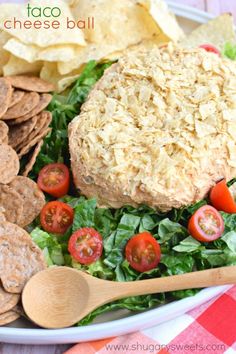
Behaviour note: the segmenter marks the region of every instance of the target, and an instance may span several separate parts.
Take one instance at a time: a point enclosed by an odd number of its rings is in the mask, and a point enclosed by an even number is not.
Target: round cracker
[[[18,145],[16,150],[19,151],[23,148],[37,136],[40,134],[46,125],[47,121],[49,118],[49,112],[41,112],[40,114],[36,116],[36,123],[33,130],[32,131],[22,143]]]
[[[44,142],[43,140],[40,140],[35,147],[32,155],[28,163],[25,167],[25,169],[23,173],[23,176],[27,177],[30,172],[31,172],[36,161],[37,157],[40,152]]]
[[[22,123],[15,126],[11,126],[9,130],[9,145],[14,149],[19,145],[27,138],[34,128],[37,122],[37,117],[34,117]]]
[[[0,144],[0,162],[1,160],[0,169],[0,183],[3,184],[7,184],[11,182],[17,175],[19,171],[20,166],[19,161],[19,159],[14,149],[8,145],[4,144]]]
[[[23,235],[18,235],[17,237],[13,234],[11,235],[2,235],[0,238],[0,252],[1,256],[0,269],[0,277],[4,288],[7,292],[14,293],[21,293],[26,283],[33,275],[42,270],[46,268],[46,264],[43,255],[42,251],[34,244],[29,234]]]
[[[34,129],[30,135],[29,140],[30,141],[31,141],[43,131],[47,129],[49,126],[52,120],[52,113],[47,111],[43,111],[38,117],[38,121]]]
[[[16,306],[20,299],[20,295],[6,292],[2,286],[0,284],[0,315],[10,310],[11,310]]]
[[[7,139],[8,142],[8,134],[9,130],[8,126],[4,121],[0,120],[0,143],[4,143]]]
[[[12,93],[13,92],[12,87],[9,81],[5,78],[0,78],[0,117],[1,117],[5,114],[7,110],[11,99]]]
[[[44,195],[38,187],[38,185],[32,180],[26,177],[22,176],[17,176],[10,184],[9,186],[20,195],[23,200],[23,212],[20,221],[19,225],[24,227],[30,224],[39,214],[45,204],[45,199]]]
[[[55,89],[54,85],[44,80],[37,77],[27,76],[23,75],[19,75],[17,76],[13,76],[7,77],[12,86],[18,88],[22,89],[26,91],[33,91],[41,93],[45,93],[54,91]]]
[[[12,237],[20,237],[23,235],[28,236],[28,234],[24,229],[19,226],[15,224],[13,224],[9,222],[5,221],[6,222],[0,222],[0,239],[1,237],[1,236],[6,235]]]
[[[11,310],[9,311],[8,311],[2,314],[0,314],[0,326],[1,326],[14,322],[16,320],[20,317],[20,314],[12,310]]]
[[[1,143],[4,144],[8,145],[8,135],[2,140],[4,141],[0,142],[1,145]]]
[[[6,218],[3,212],[4,210],[5,212],[4,208],[3,211],[1,209],[0,214],[0,223],[1,223],[6,221]]]
[[[0,206],[4,208],[4,212],[3,213],[7,221],[20,225],[21,219],[22,219],[23,209],[23,199],[19,193],[8,185],[0,185]]]
[[[15,105],[13,107],[9,108],[2,118],[4,120],[9,120],[17,118],[25,115],[35,108],[38,105],[40,98],[39,94],[35,92],[31,92],[29,93],[25,93],[25,94],[20,102],[19,102]]]
[[[12,94],[10,102],[8,106],[8,108],[10,108],[22,100],[25,93],[23,91],[19,90],[14,90]]]
[[[29,143],[28,145],[21,149],[19,153],[18,152],[18,157],[21,158],[29,152],[33,146],[34,146],[43,138],[47,136],[50,131],[51,133],[51,128],[48,128],[44,130],[30,142]]]
[[[40,100],[37,106],[27,114],[23,116],[10,121],[10,125],[20,124],[21,123],[26,121],[34,116],[35,116],[42,112],[48,106],[52,99],[52,95],[48,94],[44,94],[40,95]]]

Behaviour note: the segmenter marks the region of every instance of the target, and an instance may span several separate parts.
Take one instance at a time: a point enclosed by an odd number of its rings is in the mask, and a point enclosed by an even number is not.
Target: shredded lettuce
[[[47,262],[48,266],[55,265],[65,265],[65,261],[64,259],[62,247],[59,243],[58,241],[58,237],[52,234],[49,234],[38,227],[31,232],[31,236],[33,240],[43,251],[45,258]]]
[[[42,230],[38,220],[34,222],[31,234],[33,240],[42,250],[48,265],[67,265],[87,272],[96,277],[116,281],[134,281],[151,278],[162,277],[227,265],[236,265],[236,214],[221,213],[225,224],[225,231],[221,238],[211,243],[201,243],[192,238],[188,233],[187,226],[188,221],[192,214],[203,205],[207,204],[207,200],[203,200],[191,206],[180,209],[175,209],[167,213],[160,213],[146,206],[141,206],[137,208],[126,206],[117,210],[102,208],[98,208],[95,199],[87,199],[83,197],[76,197],[76,192],[71,190],[73,197],[67,196],[60,199],[74,208],[74,221],[72,226],[65,235],[61,236],[50,234]],[[54,162],[63,162],[69,165],[69,159],[67,129],[69,122],[80,112],[80,108],[94,84],[103,74],[104,70],[112,64],[111,62],[101,64],[91,61],[87,65],[81,75],[72,88],[63,95],[54,95],[53,99],[48,108],[53,114],[53,118],[51,126],[52,131],[46,138],[30,177],[35,179],[40,169],[46,164]],[[131,268],[124,256],[124,249],[127,242],[134,234],[144,231],[150,231],[160,244],[162,254],[161,261],[158,267],[148,272],[140,273]],[[82,227],[92,227],[99,231],[103,238],[104,250],[101,258],[96,262],[90,265],[81,265],[71,258],[68,252],[68,240],[72,233]],[[126,309],[132,311],[141,311],[172,300],[194,295],[198,290],[194,289],[178,291],[151,295],[126,298],[100,307],[84,318],[78,325],[86,325],[99,315],[105,312],[117,309]],[[227,43],[222,54],[232,60],[236,60],[236,44]],[[228,183],[228,187],[236,182],[236,178]]]
[[[236,60],[236,45],[235,43],[231,43],[227,42],[225,45],[223,52],[223,55],[228,58],[232,60]]]
[[[32,239],[43,251],[49,265],[67,265],[87,272],[94,276],[104,279],[116,281],[134,281],[151,278],[162,277],[227,265],[236,265],[236,214],[221,213],[225,223],[225,232],[221,238],[211,243],[200,243],[190,236],[186,227],[189,217],[202,205],[206,204],[206,201],[184,208],[166,213],[158,213],[149,207],[143,206],[136,208],[126,206],[117,210],[102,208],[98,208],[95,199],[88,200],[83,197],[78,198],[67,196],[61,200],[74,207],[74,221],[72,226],[65,235],[61,236],[50,234],[42,230],[39,225],[31,232]],[[161,246],[162,257],[158,267],[148,272],[140,273],[131,268],[124,256],[124,249],[127,242],[133,235],[146,230],[150,231]],[[82,265],[71,259],[67,249],[68,241],[71,234],[82,227],[92,227],[99,231],[103,238],[104,250],[101,258],[96,262],[90,265]],[[117,301],[111,304],[105,305],[93,312],[82,320],[79,325],[90,323],[95,317],[107,311],[118,309],[127,309],[133,311],[145,310],[157,305],[176,299],[180,299],[194,294],[199,290],[193,289],[129,298]]]

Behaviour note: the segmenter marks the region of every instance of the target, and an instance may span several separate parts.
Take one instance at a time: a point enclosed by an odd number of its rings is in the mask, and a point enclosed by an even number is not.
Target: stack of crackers
[[[27,177],[22,176],[18,176],[20,165],[18,156],[14,149],[10,146],[4,143],[0,143],[0,205],[0,209],[7,221],[18,225],[24,227],[30,224],[39,214],[45,203],[45,197],[35,182]]]
[[[0,78],[0,142],[7,143],[16,151],[19,158],[21,158],[32,150],[33,150],[31,159],[24,172],[24,176],[27,176],[33,166],[37,156],[43,143],[43,139],[50,131],[49,125],[50,125],[52,118],[51,113],[45,110],[53,97],[47,92],[51,92],[54,88],[53,85],[37,77],[21,76],[12,76],[10,77]]]
[[[34,244],[29,234],[23,229],[16,225],[6,221],[4,215],[0,213],[0,292],[0,326],[5,325],[14,321],[20,317],[23,312],[19,303],[20,302],[21,294],[26,283],[34,274],[46,268],[46,263],[45,263],[42,251]]]
[[[49,131],[49,125],[51,121],[51,114],[44,110],[51,100],[51,96],[43,91],[52,91],[52,86],[37,78],[21,77],[14,77],[10,78],[0,78],[0,325],[5,325],[17,319],[22,313],[19,303],[21,293],[26,283],[35,273],[46,268],[42,251],[34,244],[30,236],[24,229],[28,225],[38,216],[45,203],[45,198],[35,182],[24,176],[18,176],[20,165],[19,159],[29,152],[31,148],[37,149],[43,138]]]
[[[6,144],[7,139],[2,130],[1,134],[1,138],[4,143],[0,143],[0,242],[0,325],[4,325],[14,321],[21,315],[22,311],[18,304],[20,300],[20,295],[26,282],[37,272],[46,268],[42,251],[34,244],[30,236],[23,228],[30,224],[39,214],[45,203],[45,199],[44,195],[39,189],[36,183],[27,177],[17,175],[19,171],[19,158],[15,150],[10,146]]]
[[[17,176],[19,169],[19,160],[15,151],[8,144],[0,144],[0,246],[0,325],[4,325],[14,321],[21,315],[22,311],[18,304],[20,300],[20,295],[26,282],[35,274],[39,271],[45,269],[46,267],[42,251],[34,244],[29,234],[23,228],[32,222],[39,214],[45,203],[44,195],[39,189],[36,183],[27,177],[21,176]]]

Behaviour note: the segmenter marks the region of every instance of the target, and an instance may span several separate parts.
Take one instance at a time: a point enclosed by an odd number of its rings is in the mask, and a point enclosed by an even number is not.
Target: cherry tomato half
[[[206,242],[210,242],[215,240],[219,238],[223,234],[224,228],[224,222],[222,217],[216,209],[209,205],[204,205],[195,212],[190,219],[188,225],[188,230],[191,236],[199,241]]]
[[[161,255],[161,250],[159,245],[155,238],[148,232],[143,232],[133,236],[128,242],[125,249],[125,255],[127,260],[132,268],[139,272],[144,272],[152,269],[156,267],[160,261]]]
[[[74,212],[72,208],[68,205],[62,202],[58,201],[53,201],[46,204],[41,211],[40,216],[40,221],[42,226],[44,230],[48,232],[60,234],[64,234],[71,225],[73,222]]]
[[[227,213],[236,213],[236,203],[226,183],[226,180],[222,180],[213,187],[210,192],[210,199],[211,203],[217,210],[226,212]]]
[[[219,55],[217,56],[221,56],[221,54],[219,50],[214,46],[210,44],[204,44],[202,45],[201,45],[198,47],[204,49],[208,52],[209,52]]]
[[[102,237],[95,229],[91,228],[81,228],[72,235],[69,240],[68,246],[68,250],[72,257],[77,261],[82,264],[90,264],[94,262],[99,259],[102,254],[103,248],[103,242]]]
[[[55,197],[59,198],[67,194],[68,193],[70,176],[69,178],[69,171],[66,165],[58,163],[53,163],[55,164],[49,164],[43,167],[43,168],[39,173],[38,179],[37,182],[40,189],[45,192]]]

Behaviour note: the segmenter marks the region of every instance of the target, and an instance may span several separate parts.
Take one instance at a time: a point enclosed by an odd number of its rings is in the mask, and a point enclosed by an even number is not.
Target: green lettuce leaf
[[[159,239],[158,240],[161,244],[171,240],[175,243],[182,239],[184,239],[188,234],[188,233],[187,229],[180,224],[172,221],[167,218],[165,218],[159,223],[158,232]]]
[[[88,200],[82,200],[75,208],[74,220],[72,229],[74,233],[78,229],[85,227],[95,227],[94,218],[94,216],[96,208],[96,200],[94,199],[90,199]]]
[[[57,236],[50,234],[42,230],[38,227],[31,232],[31,235],[32,239],[39,248],[42,249],[48,266],[55,265],[62,266],[60,265],[65,265],[65,260],[63,254],[62,246],[60,245],[58,241]]]
[[[104,208],[98,208],[95,199],[89,199],[66,196],[60,200],[69,204],[74,210],[74,223],[65,235],[57,236],[43,231],[39,226],[33,229],[31,235],[36,244],[42,249],[48,265],[60,265],[64,264],[89,273],[93,276],[108,280],[119,281],[134,281],[187,273],[191,271],[236,264],[236,214],[221,213],[225,223],[225,232],[221,238],[211,243],[200,243],[189,235],[186,226],[191,215],[201,206],[207,204],[205,200],[183,209],[179,214],[174,211],[166,213],[159,213],[149,207],[141,206],[137,208],[126,206],[116,210]],[[160,243],[162,255],[159,265],[151,271],[140,273],[132,269],[125,257],[124,250],[128,240],[134,235],[144,231],[149,231]],[[101,258],[90,265],[82,265],[75,261],[68,253],[68,241],[71,233],[83,227],[93,227],[102,234],[104,250]],[[192,289],[154,295],[135,297],[120,300],[108,305],[104,305],[84,318],[79,324],[88,324],[97,316],[107,311],[118,309],[125,309],[133,311],[140,311],[165,302],[193,295],[200,290]]]
[[[227,244],[229,250],[234,253],[236,254],[236,231],[231,231],[227,233],[222,236],[221,239],[222,240]]]
[[[181,241],[180,241],[179,245],[178,245],[174,247],[173,248],[174,251],[178,252],[191,253],[197,251],[201,249],[201,243],[199,242],[191,236],[190,236],[185,239]]]
[[[226,43],[223,51],[223,55],[228,58],[232,60],[236,60],[236,44],[234,43],[228,43],[230,42]]]
[[[124,214],[121,219],[117,227],[117,230],[112,233],[109,237],[105,239],[104,243],[104,247],[105,255],[104,263],[112,268],[114,268],[122,262],[124,258],[124,248],[129,239],[135,234],[138,227],[140,223],[140,217],[130,214]]]

